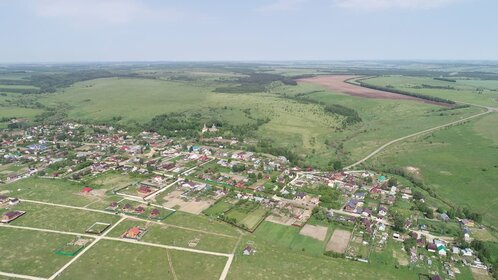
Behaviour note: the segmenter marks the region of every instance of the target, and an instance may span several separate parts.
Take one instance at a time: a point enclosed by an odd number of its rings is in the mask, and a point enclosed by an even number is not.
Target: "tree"
[[[342,162],[338,160],[337,160],[333,162],[333,169],[336,170],[342,170]]]

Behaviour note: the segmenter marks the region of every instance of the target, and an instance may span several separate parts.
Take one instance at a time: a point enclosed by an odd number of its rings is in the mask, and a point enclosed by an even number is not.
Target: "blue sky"
[[[494,0],[254,0],[248,1],[226,0],[185,0],[177,1],[141,0],[0,0],[0,62],[50,62],[117,61],[249,60],[313,60],[386,59],[487,59],[498,60],[498,1]]]

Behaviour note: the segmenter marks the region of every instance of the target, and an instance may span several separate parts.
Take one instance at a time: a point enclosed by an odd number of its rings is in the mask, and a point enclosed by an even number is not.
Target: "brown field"
[[[182,191],[174,191],[166,195],[163,199],[167,201],[162,205],[166,207],[178,209],[178,210],[198,215],[204,210],[210,207],[216,201],[209,199],[196,201],[195,199],[188,201],[183,200],[180,196],[182,193]]]
[[[310,225],[306,224],[300,231],[299,233],[302,235],[306,236],[322,241],[324,241],[326,237],[328,228],[327,227]]]
[[[475,280],[491,280],[493,279],[488,273],[486,270],[474,268],[471,268],[472,274]]]
[[[326,247],[326,251],[330,251],[338,253],[345,253],[346,250],[351,236],[351,232],[346,230],[344,230],[336,229],[328,242]]]
[[[316,77],[299,79],[298,82],[312,83],[320,85],[332,91],[344,93],[349,95],[368,98],[387,99],[393,99],[412,100],[426,103],[442,105],[448,105],[445,104],[434,102],[410,96],[393,93],[384,91],[367,88],[351,84],[346,82],[346,80],[358,78],[362,78],[360,76],[348,75],[325,75]]]

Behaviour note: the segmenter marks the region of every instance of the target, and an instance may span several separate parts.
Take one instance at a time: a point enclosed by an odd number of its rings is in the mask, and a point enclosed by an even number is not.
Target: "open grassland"
[[[496,184],[498,180],[498,135],[495,128],[498,121],[498,114],[494,113],[480,118],[476,120],[425,136],[414,139],[391,147],[375,157],[368,164],[382,168],[389,167],[395,167],[399,168],[411,166],[419,169],[420,175],[426,184],[434,188],[442,199],[459,206],[467,206],[483,214],[485,222],[498,227],[498,218],[495,214],[498,207],[498,190]]]
[[[362,81],[365,83],[383,87],[390,86],[401,90],[444,98],[459,102],[465,102],[482,105],[498,107],[498,81],[486,80],[472,80],[460,79],[455,82],[451,82],[436,80],[430,77],[393,76],[381,76]]]
[[[0,271],[5,272],[41,277],[49,277],[56,271],[66,263],[72,259],[70,257],[53,254],[55,250],[75,238],[74,237],[65,235],[25,230],[0,227],[0,250],[1,254],[0,263]]]
[[[93,212],[88,211],[84,212],[82,210],[59,207],[37,204],[26,202],[22,202],[14,208],[18,210],[27,211],[24,215],[12,222],[13,225],[39,228],[52,230],[67,231],[71,232],[84,233],[86,229],[96,222],[100,222],[113,224],[119,220],[119,217],[115,215]]]
[[[271,230],[270,236],[258,235],[258,231],[264,228],[263,224],[253,235],[243,239],[237,251],[228,276],[229,279],[347,279],[418,279],[418,275],[407,269],[403,268],[395,269],[394,264],[372,265],[337,258],[327,257],[323,255],[310,255],[306,249],[298,251],[297,248],[289,248],[287,244],[282,244],[276,236],[280,236],[287,241],[294,239],[294,234],[299,236],[298,232],[291,233],[277,234],[277,232],[286,232],[281,230],[275,231]],[[256,250],[256,254],[249,256],[244,256],[240,253],[249,241]],[[308,237],[300,236],[308,240],[302,244],[314,241],[320,243],[320,248],[323,249],[321,242]]]
[[[218,279],[227,258],[172,250],[119,242],[102,240],[100,241],[66,270],[62,274],[60,279],[100,279],[104,280],[119,279],[175,279],[169,265],[168,254],[169,253],[174,272],[179,279]]]
[[[8,190],[10,196],[17,197],[24,199],[35,200],[45,202],[60,204],[65,204],[75,206],[84,206],[98,199],[97,197],[89,195],[82,195],[81,191],[84,186],[83,184],[73,182],[65,180],[36,178],[29,178],[27,179],[23,179],[10,184],[0,186],[0,190]]]
[[[212,234],[208,232],[196,231],[165,225],[151,223],[147,225],[145,222],[133,220],[127,220],[122,222],[108,234],[113,237],[119,237],[130,228],[134,226],[145,227],[147,228],[147,232],[141,240],[152,243],[196,249],[224,253],[231,253],[237,241],[237,237],[229,237]],[[189,246],[189,243],[197,243],[194,247]]]
[[[367,155],[378,147],[391,140],[416,132],[466,117],[482,111],[478,108],[465,108],[446,111],[444,107],[407,100],[395,100],[366,98],[351,96],[337,92],[318,90],[312,91],[309,84],[305,83],[296,87],[303,87],[302,92],[311,92],[305,96],[310,99],[328,104],[338,104],[356,110],[362,119],[362,122],[339,130],[334,130],[320,137],[314,137],[315,153],[310,155],[310,161],[323,165],[325,159],[335,158],[342,155],[349,162]],[[293,91],[298,91],[295,86]]]
[[[173,225],[180,226],[203,231],[228,235],[236,237],[239,236],[239,231],[234,227],[223,222],[213,219],[204,217],[206,216],[190,214],[185,212],[178,211],[163,221],[165,224],[169,224]]]

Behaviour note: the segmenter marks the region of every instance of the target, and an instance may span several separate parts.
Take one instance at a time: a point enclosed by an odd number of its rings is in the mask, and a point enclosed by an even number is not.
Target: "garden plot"
[[[326,247],[326,251],[330,251],[341,254],[345,253],[351,236],[351,232],[346,230],[336,229],[333,233]]]
[[[323,241],[325,240],[327,234],[328,228],[323,226],[318,226],[306,224],[300,231],[299,233],[302,235],[311,237],[318,240]]]

